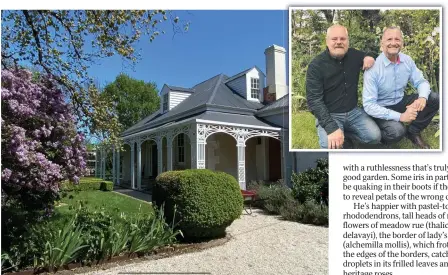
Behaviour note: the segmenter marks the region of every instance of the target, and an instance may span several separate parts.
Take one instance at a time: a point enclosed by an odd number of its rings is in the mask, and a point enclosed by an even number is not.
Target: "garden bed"
[[[64,268],[61,268],[55,271],[36,270],[32,269],[16,272],[2,273],[5,275],[22,275],[45,274],[62,274],[60,275],[79,274],[99,270],[105,270],[113,267],[146,261],[160,259],[174,256],[187,253],[191,253],[219,246],[228,242],[232,238],[229,235],[223,238],[216,239],[201,243],[179,244],[174,244],[166,247],[162,247],[155,250],[149,255],[144,256],[140,256],[136,254],[117,256],[107,260],[102,260],[95,264],[85,265],[81,263],[74,263],[70,264]]]

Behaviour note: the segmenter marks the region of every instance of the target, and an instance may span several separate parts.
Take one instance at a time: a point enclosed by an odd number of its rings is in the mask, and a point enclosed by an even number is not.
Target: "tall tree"
[[[86,83],[92,82],[88,75],[87,70],[90,65],[101,58],[117,55],[121,56],[132,65],[140,58],[135,48],[136,44],[142,37],[152,41],[160,34],[165,33],[158,28],[163,22],[171,23],[175,33],[184,31],[188,27],[188,23],[182,22],[172,13],[163,11],[143,10],[7,10],[2,12],[2,67],[9,69],[20,65],[35,66],[53,78],[64,88],[64,92],[70,97],[78,119],[84,129],[90,129],[91,133],[96,133],[115,142],[119,132],[118,121],[111,111],[112,105],[110,100],[100,97],[96,89],[86,89]]]
[[[153,82],[146,83],[143,81],[132,78],[125,74],[121,74],[116,77],[115,81],[106,86],[101,96],[111,99],[114,103],[114,109],[122,126],[122,130],[127,129],[145,117],[151,114],[159,108],[160,99],[158,95],[157,85]]]

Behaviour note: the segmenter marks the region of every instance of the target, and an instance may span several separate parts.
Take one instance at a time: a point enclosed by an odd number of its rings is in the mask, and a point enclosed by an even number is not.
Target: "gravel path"
[[[154,274],[158,273],[169,274],[179,273],[224,275],[275,274],[315,275],[328,274],[328,228],[306,225],[280,220],[275,216],[264,215],[261,210],[254,210],[252,215],[244,214],[227,229],[233,238],[224,245],[197,252],[184,254],[157,260],[152,260],[121,266],[106,270],[95,271],[87,274],[103,274],[107,275],[118,274]]]

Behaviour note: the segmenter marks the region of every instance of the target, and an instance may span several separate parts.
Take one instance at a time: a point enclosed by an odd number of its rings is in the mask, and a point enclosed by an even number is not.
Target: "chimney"
[[[267,80],[266,84],[267,90],[267,94],[265,94],[264,98],[270,98],[269,94],[275,95],[275,100],[279,99],[288,93],[288,88],[286,84],[286,58],[285,56],[286,50],[282,47],[276,45],[272,45],[265,50],[266,62],[266,70]]]

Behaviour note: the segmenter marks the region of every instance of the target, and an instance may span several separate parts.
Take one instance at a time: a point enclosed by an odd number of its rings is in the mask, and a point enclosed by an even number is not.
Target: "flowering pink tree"
[[[34,81],[31,72],[25,70],[11,71],[2,69],[1,76],[1,153],[2,205],[14,204],[27,212],[52,209],[53,201],[58,198],[59,184],[63,179],[69,179],[76,182],[86,169],[86,152],[83,143],[83,136],[77,132],[75,120],[70,105],[66,103],[62,92],[51,78],[45,77],[39,77]]]

